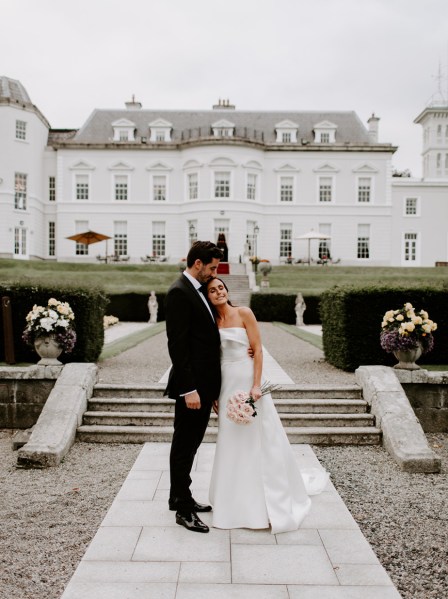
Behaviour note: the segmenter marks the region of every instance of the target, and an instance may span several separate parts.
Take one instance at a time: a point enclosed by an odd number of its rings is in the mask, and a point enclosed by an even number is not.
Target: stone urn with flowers
[[[23,333],[22,338],[27,344],[34,348],[36,352],[40,357],[39,365],[60,365],[61,363],[58,358],[62,352],[69,353],[73,350],[76,340],[76,333],[73,327],[74,314],[70,306],[67,302],[61,302],[54,298],[50,298],[46,306],[42,306],[34,305],[32,310],[28,314],[26,318],[27,325]]]
[[[411,303],[407,302],[402,309],[390,310],[385,313],[382,324],[382,331],[380,335],[380,342],[382,347],[386,352],[394,354],[398,361],[394,368],[399,369],[415,370],[421,368],[416,363],[420,356],[432,350],[434,345],[434,339],[432,334],[437,328],[437,324],[429,319],[428,313],[424,310],[416,311]]]

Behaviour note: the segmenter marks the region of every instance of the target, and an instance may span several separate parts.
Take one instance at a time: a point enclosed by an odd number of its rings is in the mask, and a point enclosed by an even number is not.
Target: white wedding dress
[[[210,502],[213,507],[213,526],[224,529],[238,528],[261,529],[271,527],[272,534],[296,530],[312,505],[309,495],[320,493],[328,483],[328,473],[322,468],[312,468],[300,471],[270,394],[265,395],[256,402],[257,415],[249,425],[236,424],[226,417],[226,405],[228,398],[238,391],[249,391],[253,383],[253,361],[248,355],[249,341],[244,327],[220,328],[222,385],[219,401],[219,428],[210,488]]]

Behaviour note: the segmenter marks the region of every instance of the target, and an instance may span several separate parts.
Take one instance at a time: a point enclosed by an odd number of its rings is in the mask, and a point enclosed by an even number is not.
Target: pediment
[[[171,171],[172,167],[164,163],[159,161],[159,162],[152,163],[152,164],[146,167],[146,170],[150,170],[167,171]]]
[[[325,163],[315,169],[312,170],[315,172],[326,172],[335,173],[339,172],[339,169],[328,163]]]
[[[295,166],[289,163],[286,163],[282,165],[281,166],[274,169],[275,172],[299,172],[299,169]]]
[[[298,129],[299,125],[290,120],[285,120],[275,125],[275,129]]]
[[[222,119],[214,123],[212,123],[212,128],[234,128],[235,126],[235,124],[225,119]]]
[[[245,168],[247,168],[261,170],[263,169],[263,166],[258,162],[254,160],[248,162],[242,166]]]
[[[115,127],[121,127],[126,128],[130,127],[135,128],[135,123],[127,119],[123,118],[112,122],[112,126]]]
[[[320,122],[313,126],[315,130],[329,129],[334,130],[338,128],[339,127],[335,124],[329,121],[325,121],[327,120]]]
[[[90,163],[82,160],[72,164],[69,168],[71,170],[94,170],[96,167]]]
[[[192,159],[184,163],[183,168],[184,169],[188,169],[199,168],[203,166],[201,163],[196,160]]]
[[[153,127],[168,128],[172,128],[172,123],[169,122],[164,119],[160,118],[149,123],[149,127],[155,128]]]
[[[367,163],[365,163],[353,169],[352,172],[357,173],[365,173],[370,174],[377,173],[378,169]]]
[[[120,161],[113,164],[108,167],[109,170],[134,170],[134,167],[123,161]]]
[[[218,157],[214,159],[208,164],[211,166],[237,166],[237,165],[232,159],[225,157]]]

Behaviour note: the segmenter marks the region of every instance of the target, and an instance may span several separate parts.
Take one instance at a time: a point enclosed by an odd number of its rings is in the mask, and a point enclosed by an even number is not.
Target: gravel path
[[[16,470],[16,456],[10,445],[11,431],[0,431],[0,599],[58,599],[106,513],[140,450],[140,445],[109,445],[76,443],[60,467],[45,470]],[[412,475],[401,472],[382,447],[312,447],[323,464],[331,473],[332,480],[384,566],[405,599],[446,599],[448,595],[447,541],[448,537],[448,434],[430,434],[428,440],[443,460],[443,473],[438,475]],[[268,350],[297,383],[332,383],[351,384],[354,380],[353,374],[339,371],[324,363],[321,351],[273,326],[262,324],[263,340]],[[118,356],[102,363],[99,376],[106,382],[156,382],[169,365],[165,335],[161,334]]]

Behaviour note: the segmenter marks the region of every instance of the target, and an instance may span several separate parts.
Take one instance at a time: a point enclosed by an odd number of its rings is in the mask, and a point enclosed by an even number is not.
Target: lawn
[[[22,261],[10,259],[0,259],[0,283],[17,281],[56,286],[73,285],[101,286],[107,293],[139,292],[146,293],[153,289],[157,292],[165,292],[179,273],[178,266],[161,264],[149,265],[86,264],[37,261]],[[287,265],[274,267],[269,276],[270,292],[295,294],[300,290],[304,296],[317,294],[333,286],[350,284],[358,286],[375,285],[400,285],[408,287],[430,286],[437,287],[448,286],[448,267],[417,268],[365,267]],[[259,282],[262,275],[257,276]]]

